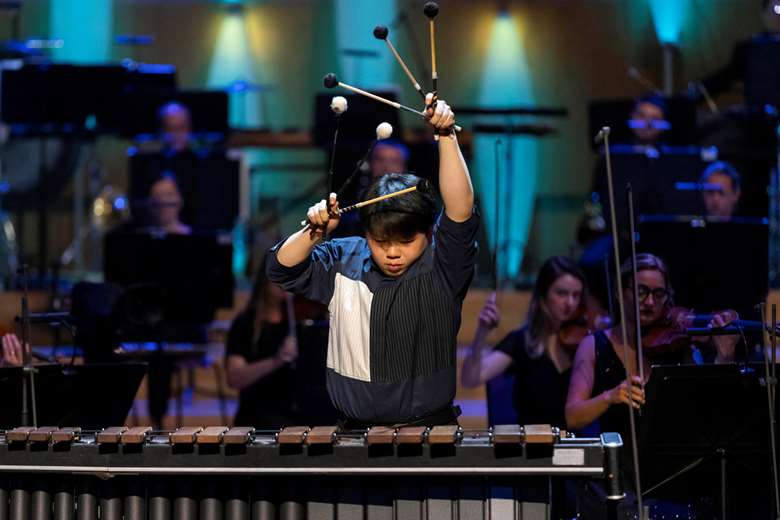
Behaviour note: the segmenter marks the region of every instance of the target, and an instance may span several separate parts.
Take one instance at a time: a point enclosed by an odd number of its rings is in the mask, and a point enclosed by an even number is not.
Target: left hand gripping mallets
[[[373,33],[374,37],[384,41],[398,62],[413,85],[415,89],[424,101],[425,99],[425,94],[420,85],[395,48],[389,38],[389,29],[385,26],[379,25],[375,27]]]
[[[324,76],[323,82],[325,87],[331,89],[337,86],[344,88],[353,92],[370,98],[374,100],[388,105],[398,109],[406,111],[417,115],[426,118],[426,114],[406,106],[350,85],[340,82],[334,73],[329,73]],[[455,125],[453,127],[458,133],[462,130],[461,126]]]
[[[404,189],[384,195],[373,198],[339,209],[334,215],[340,215],[344,213],[358,209],[362,207],[374,204],[382,201],[388,199],[403,195],[417,190],[417,186],[412,186],[412,187]],[[311,223],[307,220],[301,221],[301,226],[305,226]]]
[[[437,85],[438,75],[436,61],[435,36],[435,24],[434,20],[439,11],[439,6],[436,2],[430,1],[425,4],[424,9],[424,13],[429,19],[430,45],[431,49],[432,87],[434,95],[436,95],[438,90]]]

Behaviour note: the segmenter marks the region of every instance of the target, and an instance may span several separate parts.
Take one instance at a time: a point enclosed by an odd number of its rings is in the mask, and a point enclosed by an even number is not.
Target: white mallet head
[[[342,96],[334,96],[331,102],[330,107],[334,114],[338,116],[342,114],[347,111],[348,107],[347,99]]]
[[[393,129],[392,125],[386,122],[382,122],[377,126],[376,131],[377,140],[389,139],[392,135]]]

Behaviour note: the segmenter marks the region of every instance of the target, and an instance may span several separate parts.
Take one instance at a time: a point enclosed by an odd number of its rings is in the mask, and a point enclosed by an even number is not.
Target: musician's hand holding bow
[[[496,303],[496,293],[493,291],[486,301],[479,315],[479,327],[489,332],[497,327],[501,319],[501,315]]]
[[[645,402],[645,394],[642,381],[638,376],[631,376],[630,390],[628,381],[624,381],[619,385],[604,393],[606,400],[611,404],[630,404],[629,397],[629,391],[635,409],[639,409]]]
[[[14,333],[3,335],[1,342],[2,342],[2,359],[0,359],[0,366],[21,366],[24,361],[24,356],[21,343],[19,339]],[[27,348],[29,349],[29,344]]]
[[[717,352],[715,360],[716,363],[728,363],[734,360],[736,346],[740,339],[740,335],[717,335],[712,337]],[[708,328],[719,328],[724,327],[735,321],[740,317],[735,311],[729,310],[714,313],[711,320],[708,325]]]
[[[297,339],[289,335],[284,341],[282,345],[277,353],[277,358],[282,362],[286,364],[289,363],[293,363],[297,359],[298,355],[298,350]]]

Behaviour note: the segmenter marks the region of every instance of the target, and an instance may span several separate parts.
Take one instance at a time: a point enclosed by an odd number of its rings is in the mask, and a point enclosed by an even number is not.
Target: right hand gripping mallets
[[[339,81],[335,74],[331,73],[327,73],[323,79],[323,83],[325,87],[331,89],[337,86],[344,88],[353,92],[370,98],[376,101],[386,104],[395,108],[409,112],[425,118],[426,114],[396,102],[387,99],[377,95]],[[459,132],[463,129],[458,125],[454,125],[453,127],[455,131]]]
[[[393,45],[388,36],[390,30],[385,26],[379,25],[375,27],[373,33],[374,37],[384,41],[398,62],[413,85],[415,89],[424,101],[425,99],[425,94],[420,85]]]

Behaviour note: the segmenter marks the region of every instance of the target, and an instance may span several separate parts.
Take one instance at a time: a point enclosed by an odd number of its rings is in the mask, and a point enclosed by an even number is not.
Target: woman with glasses
[[[627,331],[629,342],[626,362],[620,325],[587,336],[580,344],[576,352],[565,411],[568,428],[576,430],[585,428],[597,421],[600,432],[619,432],[623,438],[624,446],[621,462],[624,484],[632,488],[633,476],[628,408],[630,401],[637,410],[645,403],[644,382],[639,377],[637,353],[634,343],[635,317],[632,264],[630,259],[621,266],[621,274]],[[638,254],[636,260],[640,327],[644,339],[654,325],[665,323],[673,302],[673,292],[669,282],[668,270],[663,260],[651,254]],[[580,487],[578,494],[578,509],[583,519],[604,517],[606,504],[604,489],[599,484],[587,483]],[[692,363],[696,356],[693,345],[653,356],[653,364]],[[653,511],[669,513],[666,517],[673,518],[688,510],[687,498],[670,496],[662,500],[653,500]],[[715,336],[715,362],[729,362],[733,360],[736,341],[735,336]],[[712,315],[710,327],[722,327],[735,317],[732,310]],[[617,505],[619,515],[632,511],[635,505],[628,496]],[[650,377],[651,368],[645,356],[643,373],[646,379]],[[631,375],[631,383],[627,383],[626,370]]]
[[[629,394],[635,408],[641,408],[645,401],[644,383],[639,376],[636,347],[632,339],[635,329],[634,291],[631,261],[627,260],[621,267],[621,275],[629,341],[627,359],[624,363],[624,350],[620,325],[587,336],[578,347],[574,363],[565,411],[567,426],[572,429],[582,429],[598,419],[601,431],[627,432],[629,422],[626,406],[613,406],[629,404]],[[669,283],[667,266],[662,259],[651,254],[638,254],[637,259],[637,275],[640,325],[643,335],[655,325],[665,320],[672,303],[673,291]],[[715,348],[714,363],[724,363],[733,361],[737,338],[733,336],[714,336],[713,341]],[[653,357],[654,364],[692,363],[697,352],[692,345],[689,349],[682,349]],[[722,327],[735,317],[732,311],[714,314],[709,326]],[[647,379],[651,372],[650,364],[645,356],[643,373]],[[631,376],[631,385],[627,382],[626,369]]]

